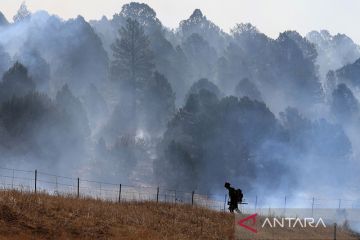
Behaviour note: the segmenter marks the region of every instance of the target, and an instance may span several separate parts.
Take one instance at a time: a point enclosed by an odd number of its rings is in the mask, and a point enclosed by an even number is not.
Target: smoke
[[[0,74],[5,73],[0,85],[1,98],[0,115],[0,163],[8,167],[45,169],[50,172],[64,172],[95,179],[132,184],[157,185],[190,191],[223,193],[223,182],[229,181],[249,195],[264,194],[273,202],[278,194],[305,197],[316,196],[358,198],[353,188],[358,182],[360,138],[355,134],[359,131],[358,80],[360,69],[356,60],[359,56],[358,47],[352,40],[343,35],[332,36],[326,32],[310,32],[306,38],[294,31],[286,31],[273,40],[250,24],[237,24],[228,35],[206,18],[198,9],[174,31],[167,29],[157,17],[155,11],[145,4],[131,3],[123,6],[122,10],[111,19],[104,18],[87,22],[81,16],[66,21],[42,11],[30,14],[22,9],[15,22],[0,25]],[[137,66],[140,71],[154,72],[132,82],[121,76],[111,76],[110,65],[117,56],[110,45],[124,37],[118,29],[127,27],[127,18],[137,19],[149,42],[149,49],[145,49],[155,68],[150,71],[143,66]]]
[[[334,36],[330,34],[327,30],[323,30],[319,32],[313,31],[307,34],[306,38],[315,45],[318,53],[317,63],[319,66],[319,73],[320,77],[323,81],[326,80],[326,76],[329,71],[338,69],[357,60],[360,56],[360,50],[358,45],[354,43],[352,39],[345,35],[339,33]]]

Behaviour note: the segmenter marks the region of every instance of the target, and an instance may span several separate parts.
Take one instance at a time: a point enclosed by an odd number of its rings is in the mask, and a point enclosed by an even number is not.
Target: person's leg
[[[235,202],[231,204],[231,208],[233,213],[234,211],[238,213],[242,213],[241,212],[238,207],[238,203]]]
[[[234,212],[234,211],[236,208],[235,204],[232,202],[230,204],[230,210],[231,208],[230,212]]]
[[[229,211],[232,212],[234,211],[233,203],[231,202],[230,201],[229,207]]]

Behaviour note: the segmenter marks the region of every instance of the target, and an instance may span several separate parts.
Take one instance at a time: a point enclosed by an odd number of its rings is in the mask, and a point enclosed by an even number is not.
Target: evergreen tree
[[[136,20],[129,19],[127,21],[126,27],[122,27],[119,31],[120,39],[116,39],[115,43],[112,46],[114,58],[111,68],[111,72],[113,80],[120,80],[123,92],[121,101],[122,107],[129,115],[132,120],[128,129],[134,133],[136,130],[137,126],[137,108],[138,92],[142,90],[146,80],[151,74],[154,67],[153,60],[153,55],[149,47],[150,42],[143,29]]]
[[[166,126],[168,122],[173,116],[175,112],[175,94],[172,89],[171,86],[165,76],[155,71],[152,78],[147,81],[141,101],[141,110],[146,128],[149,132],[156,134],[162,133]]]
[[[162,25],[159,19],[157,18],[156,13],[149,5],[143,3],[131,2],[131,3],[123,5],[122,9],[120,13],[114,15],[113,20],[114,24],[119,25],[121,25],[128,19],[136,20],[140,25],[140,26],[144,27],[145,32],[148,33],[162,29]]]
[[[24,45],[19,54],[14,57],[27,66],[28,66],[28,70],[29,74],[33,80],[36,85],[38,90],[45,92],[49,90],[50,70],[50,66],[48,62],[44,59],[39,50],[30,48],[25,44]]]
[[[145,34],[143,29],[136,20],[129,19],[127,21],[126,27],[122,27],[119,31],[121,38],[116,40],[112,47],[114,59],[112,63],[111,70],[112,76],[115,80],[119,78],[126,81],[130,81],[132,86],[138,86],[139,83],[151,75],[152,69],[154,68],[153,59],[153,55],[149,47],[150,46],[150,42],[148,38]]]
[[[107,102],[105,100],[103,96],[99,90],[94,84],[90,84],[87,88],[84,95],[82,97],[84,108],[85,109],[88,116],[89,122],[90,125],[92,129],[95,128],[100,124],[106,119],[108,118],[108,114],[109,114]]]
[[[19,10],[18,10],[16,15],[13,18],[14,22],[21,22],[21,21],[29,19],[31,16],[31,14],[29,10],[28,10],[26,5],[25,2],[22,2],[22,4],[20,6]]]
[[[225,49],[228,39],[228,35],[221,30],[217,25],[212,22],[204,15],[200,9],[195,9],[191,16],[187,19],[180,22],[178,32],[183,40],[184,40],[193,34],[197,34],[208,41],[211,47],[215,49],[217,54],[220,54]]]
[[[342,83],[337,86],[337,88],[332,92],[332,96],[331,109],[333,113],[339,121],[344,122],[351,122],[351,121],[356,119],[357,121],[356,117],[359,116],[359,112],[360,108],[358,100],[355,97],[350,89],[343,83]]]
[[[203,38],[198,34],[194,33],[187,38],[183,43],[182,46],[186,55],[187,56],[192,68],[193,76],[195,79],[206,78],[212,80],[214,73],[214,67],[216,64],[217,54],[215,49],[209,44],[207,40]]]
[[[238,84],[235,89],[235,96],[241,98],[246,96],[253,100],[263,101],[262,100],[261,94],[260,92],[255,84],[247,78],[243,78]]]
[[[3,26],[7,26],[9,23],[6,18],[2,12],[0,12],[0,27]]]
[[[74,96],[68,86],[69,85],[64,85],[61,90],[57,92],[56,97],[56,103],[58,108],[66,112],[70,118],[71,121],[74,127],[75,125],[81,135],[81,137],[86,137],[90,135],[90,129],[88,119],[86,113],[83,106],[81,102],[78,98]]]
[[[218,99],[214,93],[202,88],[198,93],[191,94],[187,100],[185,106],[178,111],[170,122],[162,140],[158,147],[158,158],[155,162],[155,172],[160,179],[170,185],[180,188],[200,188],[206,190],[219,187],[220,179],[235,179],[247,187],[251,185],[250,179],[254,179],[256,170],[261,171],[263,165],[272,180],[272,187],[279,182],[280,178],[273,173],[282,167],[275,151],[267,151],[262,148],[268,142],[281,142],[280,137],[281,129],[275,117],[263,102],[253,101],[245,97],[240,100],[234,96]],[[178,181],[179,178],[188,180]]]
[[[81,127],[73,121],[74,117],[56,104],[45,94],[41,94],[35,91],[21,97],[15,96],[0,105],[0,130],[2,134],[0,141],[1,156],[0,161],[5,161],[1,164],[9,163],[9,159],[4,158],[3,156],[19,156],[21,159],[21,164],[24,164],[24,160],[29,164],[41,164],[43,169],[53,169],[56,164],[66,163],[66,167],[70,168],[78,163],[81,156],[84,156],[85,152],[84,145],[85,141]]]
[[[360,85],[360,77],[359,79],[360,71],[360,58],[353,63],[349,64],[348,64],[339,69],[335,71],[335,75],[339,82],[343,82],[349,85],[350,86],[358,88]]]
[[[25,95],[30,92],[35,90],[35,85],[32,79],[29,77],[27,68],[17,61],[3,76],[2,82],[0,84],[0,102],[2,102],[8,100],[13,96],[18,96],[20,97]]]
[[[221,92],[217,85],[216,85],[207,79],[206,78],[202,78],[194,83],[190,88],[188,94],[187,92],[186,100],[188,99],[191,94],[197,94],[202,90],[206,90],[216,95],[217,98],[220,98],[222,94],[221,93]]]
[[[0,45],[0,76],[2,76],[5,72],[5,71],[9,69],[11,61],[11,58],[9,54],[5,51],[4,47]],[[0,25],[1,27],[1,23]]]

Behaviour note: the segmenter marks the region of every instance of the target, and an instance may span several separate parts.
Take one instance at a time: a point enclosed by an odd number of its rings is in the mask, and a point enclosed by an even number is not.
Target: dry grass
[[[135,239],[231,239],[233,235],[234,220],[232,215],[184,205],[164,204],[150,202],[136,203],[123,203],[119,204],[91,199],[79,199],[68,197],[57,197],[44,194],[26,194],[13,191],[1,191],[0,196],[0,239],[124,239],[128,240]]]
[[[234,239],[234,216],[228,213],[224,213],[193,207],[188,205],[156,203],[152,202],[132,203],[124,203],[120,204],[91,199],[78,199],[73,197],[51,196],[44,194],[21,193],[16,191],[0,191],[0,240],[5,239],[116,239],[132,240],[145,239],[155,240],[168,239],[217,239],[221,240]],[[264,239],[274,239],[274,233],[270,232],[264,235]],[[348,236],[350,240],[351,233],[345,232],[343,236]]]

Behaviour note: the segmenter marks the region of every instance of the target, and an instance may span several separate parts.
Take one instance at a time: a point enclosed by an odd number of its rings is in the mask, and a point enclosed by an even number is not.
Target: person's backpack
[[[243,194],[241,190],[242,189],[237,189],[236,191],[235,189],[236,198],[238,203],[242,203],[243,198]]]

